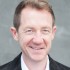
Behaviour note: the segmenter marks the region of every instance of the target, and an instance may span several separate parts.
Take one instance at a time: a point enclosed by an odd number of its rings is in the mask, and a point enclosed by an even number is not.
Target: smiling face
[[[52,28],[53,18],[52,20],[52,15],[48,12],[44,10],[38,10],[31,8],[27,7],[29,8],[25,8],[23,11],[22,9],[21,16],[20,22],[21,24],[19,27],[18,33],[14,27],[11,28],[11,31],[15,40],[19,40],[18,41],[21,47],[22,51],[22,53],[24,54],[24,58],[25,57],[32,60],[37,61],[43,60],[48,54],[49,51],[51,47],[51,43],[53,39],[55,34],[56,28],[54,25]]]

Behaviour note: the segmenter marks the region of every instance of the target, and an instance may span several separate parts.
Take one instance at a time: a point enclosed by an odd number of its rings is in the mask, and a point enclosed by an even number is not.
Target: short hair
[[[23,2],[22,0],[16,8],[14,16],[13,24],[17,31],[18,31],[19,27],[21,23],[20,24],[21,11],[28,6],[29,7],[34,8],[39,10],[43,10],[43,9],[47,11],[51,14],[53,19],[52,26],[54,26],[55,22],[54,23],[55,19],[55,18],[53,10],[49,3],[48,4],[47,0],[23,0]]]

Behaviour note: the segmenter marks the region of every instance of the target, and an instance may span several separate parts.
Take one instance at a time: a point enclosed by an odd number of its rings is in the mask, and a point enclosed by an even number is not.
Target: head
[[[13,24],[17,31],[18,31],[19,27],[21,23],[20,24],[21,15],[21,11],[27,7],[29,7],[39,10],[45,10],[49,12],[52,16],[53,21],[52,26],[54,26],[55,22],[55,18],[54,13],[52,9],[52,6],[49,5],[47,1],[48,0],[24,0],[21,2],[20,3],[16,8],[14,16]]]
[[[53,11],[51,7],[46,0],[24,0],[17,6],[14,17],[14,23],[13,21],[14,27],[11,27],[11,31],[13,36],[16,41],[18,41],[21,47],[23,55],[26,59],[29,59],[35,61],[40,61],[45,59],[48,54],[51,47],[51,44],[54,37],[56,31],[56,27],[54,21],[55,23],[55,17]]]

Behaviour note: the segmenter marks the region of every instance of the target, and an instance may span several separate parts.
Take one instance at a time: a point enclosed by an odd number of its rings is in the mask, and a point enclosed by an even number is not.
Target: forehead
[[[25,7],[27,8],[22,9],[21,14],[21,16],[25,15],[24,16],[27,14],[32,15],[30,14],[34,14],[37,15],[35,14],[39,15],[38,14],[42,15],[46,14],[44,15],[51,15],[52,18],[52,16],[50,12],[47,11],[49,10],[43,9],[38,9],[29,7]]]
[[[21,23],[29,23],[28,24],[29,26],[29,24],[33,25],[33,24],[37,24],[38,26],[39,22],[41,26],[42,25],[44,24],[44,25],[48,23],[48,24],[52,24],[53,23],[52,20],[52,16],[48,11],[44,10],[38,10],[34,8],[26,7],[28,8],[23,9],[21,13],[21,21],[20,19]],[[26,24],[24,24],[24,25],[25,25]],[[32,23],[32,24],[31,24],[31,23]]]

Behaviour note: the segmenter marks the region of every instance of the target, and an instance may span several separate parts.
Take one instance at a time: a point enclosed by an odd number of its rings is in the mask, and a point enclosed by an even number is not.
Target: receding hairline
[[[47,14],[47,11],[51,16],[53,21],[52,24],[53,24],[55,20],[51,13],[49,12],[51,11],[41,8],[43,9],[34,8],[31,6],[26,6],[26,7],[22,9],[20,15],[19,14],[21,20],[21,15],[22,11],[24,11],[26,9],[33,10],[33,9],[37,11],[42,12]]]
[[[47,0],[23,0],[23,2],[22,0],[16,8],[14,18],[14,26],[16,27],[17,31],[19,27],[21,23],[20,24],[20,19],[22,10],[23,10],[28,7],[38,10],[44,10],[49,12],[52,16],[53,22],[52,23],[54,27],[55,21],[55,17],[52,7],[48,2]]]

